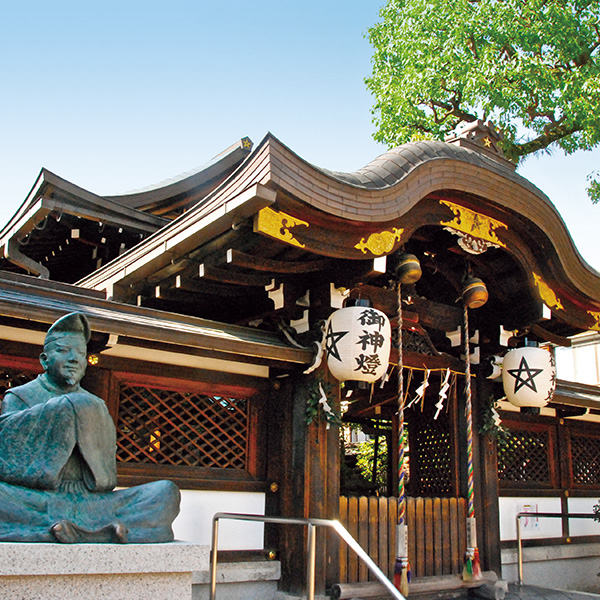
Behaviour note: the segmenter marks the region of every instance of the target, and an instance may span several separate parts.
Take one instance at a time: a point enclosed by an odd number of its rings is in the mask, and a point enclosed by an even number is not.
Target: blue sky
[[[149,185],[199,166],[246,134],[257,144],[269,130],[304,159],[327,169],[351,171],[363,166],[386,149],[372,140],[371,100],[362,79],[370,73],[371,48],[363,34],[378,18],[379,0],[278,1],[228,2],[128,0],[95,2],[39,1],[2,2],[0,17],[0,223],[6,222],[26,196],[42,166],[72,182],[98,194],[117,194]],[[565,158],[562,154],[529,159],[519,171],[549,195],[561,213],[585,261],[600,271],[600,246],[597,241],[600,222],[600,206],[593,206],[585,194],[585,175],[600,166],[600,149]]]

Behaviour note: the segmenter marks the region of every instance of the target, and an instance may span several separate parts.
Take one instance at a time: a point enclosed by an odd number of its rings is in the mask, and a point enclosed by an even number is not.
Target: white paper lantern
[[[326,327],[326,341],[327,363],[330,371],[334,377],[340,381],[354,381],[373,382],[384,377],[388,367],[391,345],[391,328],[389,320],[384,313],[372,307],[363,305],[346,307],[336,311],[329,317]]]
[[[528,407],[539,408],[545,406],[553,397],[556,384],[556,372],[552,354],[546,349],[531,346],[527,346],[509,351],[503,359],[502,376],[504,391],[508,400],[517,407]]]

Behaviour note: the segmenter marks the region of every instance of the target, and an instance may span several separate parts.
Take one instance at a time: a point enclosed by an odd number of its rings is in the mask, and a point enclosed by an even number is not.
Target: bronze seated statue
[[[91,337],[87,318],[82,313],[73,313],[58,320],[48,331],[40,358],[44,373],[29,383],[9,390],[5,394],[0,415],[0,541],[84,543],[134,543],[167,542],[173,540],[172,523],[179,511],[180,492],[171,481],[158,481],[135,487],[113,491],[116,485],[116,431],[104,401],[79,386],[87,364],[87,343]]]

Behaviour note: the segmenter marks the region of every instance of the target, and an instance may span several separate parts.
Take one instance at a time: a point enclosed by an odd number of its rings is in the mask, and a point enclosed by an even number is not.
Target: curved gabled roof
[[[19,270],[62,281],[71,282],[93,271],[101,260],[105,262],[138,243],[144,237],[163,228],[169,220],[206,196],[228,177],[251,151],[252,141],[244,137],[211,160],[208,164],[163,183],[132,193],[115,196],[100,196],[78,186],[43,168],[27,197],[18,210],[0,230],[0,268]],[[97,250],[87,252],[92,246]]]
[[[549,206],[562,224],[562,219],[547,196],[531,182],[515,172],[514,165],[499,157],[494,158],[472,149],[444,142],[431,140],[408,143],[390,150],[379,156],[362,168],[348,173],[327,170],[310,164],[285,146],[272,135],[268,135],[255,152],[268,141],[273,163],[285,168],[280,177],[282,182],[295,186],[302,200],[320,210],[346,219],[381,222],[400,217],[429,193],[452,189],[478,195],[508,207],[520,194],[527,193],[531,201]]]
[[[444,142],[431,140],[425,140],[409,143],[393,148],[375,158],[365,166],[353,172],[340,172],[319,168],[320,171],[341,182],[361,188],[371,190],[378,190],[393,187],[422,164],[432,161],[446,159],[455,160],[495,171],[502,172],[504,176],[534,188],[535,186],[516,173],[513,165],[509,163],[476,151]]]
[[[263,214],[268,205],[283,220],[270,232],[255,219],[254,232],[272,238],[274,246],[301,248],[307,261],[316,255],[343,260],[365,260],[381,254],[393,254],[421,227],[428,225],[443,229],[446,223],[456,218],[448,204],[482,218],[495,220],[502,225],[497,234],[500,243],[526,273],[537,273],[541,282],[536,283],[548,298],[554,293],[567,311],[580,310],[579,322],[593,326],[595,315],[600,319],[600,275],[580,257],[561,217],[547,196],[530,182],[515,172],[510,163],[501,157],[458,144],[433,141],[416,142],[388,151],[358,171],[351,173],[334,172],[316,167],[302,159],[269,133],[230,177],[188,211],[134,248],[85,279],[80,284],[99,289],[123,286],[133,289],[157,271],[172,275],[176,271],[175,263],[182,265],[192,251],[195,266],[204,259],[202,247],[210,240],[227,232],[229,247],[235,250],[235,237],[248,242],[248,230],[233,235],[230,228],[255,213]],[[399,232],[389,247],[381,251],[371,250],[365,241],[371,236],[390,235],[394,231]]]
[[[193,193],[197,195],[200,189],[204,196],[211,191],[238,166],[251,151],[253,144],[249,137],[245,137],[240,140],[216,156],[206,164],[177,176],[150,186],[123,194],[105,197],[123,206],[152,211],[164,204],[170,205],[173,199],[179,196]]]

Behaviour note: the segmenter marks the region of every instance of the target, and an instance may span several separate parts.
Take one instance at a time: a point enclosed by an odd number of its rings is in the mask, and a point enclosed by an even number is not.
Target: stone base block
[[[191,599],[191,574],[170,573],[159,575],[155,574],[143,575],[94,575],[13,577],[4,577],[0,579],[0,587],[3,600],[64,600],[68,598],[83,600],[139,600],[151,598],[155,600],[170,600],[174,598]]]
[[[154,600],[192,600],[192,572],[207,570],[209,550],[207,546],[180,542],[166,544],[138,544],[124,545],[102,544],[76,544],[72,545],[25,543],[0,543],[0,587],[2,600],[63,600],[68,597],[83,600],[146,600],[150,598]]]
[[[597,575],[599,570],[600,560],[600,544],[595,543],[583,544],[572,543],[563,545],[527,547],[523,549],[523,583],[529,585],[576,592],[600,594],[600,579]],[[512,583],[518,580],[518,572],[517,553],[516,549],[502,549],[502,577]]]
[[[281,573],[279,561],[253,561],[249,562],[220,563],[217,567],[217,583],[216,592],[217,600],[273,600],[277,592],[277,588]],[[208,571],[193,573],[193,600],[208,600],[210,596],[210,575]]]

